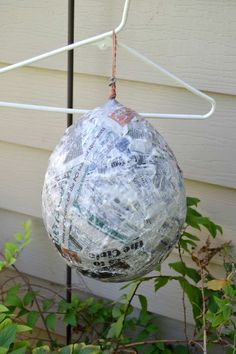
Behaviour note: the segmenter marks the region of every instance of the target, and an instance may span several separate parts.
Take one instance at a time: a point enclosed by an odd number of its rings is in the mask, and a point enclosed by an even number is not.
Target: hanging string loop
[[[116,30],[113,30],[112,39],[112,75],[109,86],[111,87],[111,91],[110,94],[109,99],[115,99],[116,97],[116,80],[117,82],[116,75],[116,59],[117,41],[117,37],[115,31]]]

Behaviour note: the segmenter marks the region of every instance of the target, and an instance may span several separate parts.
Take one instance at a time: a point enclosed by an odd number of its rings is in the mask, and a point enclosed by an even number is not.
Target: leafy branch
[[[187,202],[188,210],[184,227],[177,248],[179,257],[179,261],[169,263],[169,267],[173,273],[166,275],[161,272],[161,267],[151,276],[142,277],[122,287],[124,293],[117,301],[113,302],[90,297],[83,300],[77,295],[73,287],[72,303],[67,303],[63,293],[64,289],[58,291],[33,283],[15,267],[15,263],[20,254],[30,242],[31,225],[28,221],[23,227],[23,232],[15,235],[14,241],[6,243],[1,254],[0,271],[4,271],[9,267],[13,268],[16,274],[2,283],[0,294],[2,299],[0,306],[0,354],[11,353],[15,354],[34,353],[38,354],[54,352],[62,353],[105,353],[134,353],[145,352],[145,354],[157,353],[168,354],[174,353],[183,354],[191,353],[193,348],[197,346],[206,354],[208,346],[212,344],[227,347],[227,354],[236,354],[236,324],[235,317],[236,309],[235,262],[232,256],[229,242],[222,242],[216,246],[212,246],[212,240],[222,233],[222,229],[209,218],[203,215],[197,210],[200,199],[188,197]],[[184,318],[184,339],[171,338],[167,339],[160,338],[159,331],[155,316],[148,311],[148,299],[142,294],[138,293],[139,285],[150,281],[154,283],[154,290],[156,294],[170,282],[174,281],[178,283],[183,293],[182,299]],[[74,343],[65,347],[55,341],[53,336],[58,320],[72,326],[74,338]],[[37,327],[40,318],[45,328],[48,338],[41,338],[33,349],[29,340],[18,340],[18,333],[32,333],[32,328]],[[221,279],[215,278],[208,269],[209,264],[215,256],[222,258],[225,270],[225,277]],[[195,322],[195,331],[191,339],[187,333],[187,300],[192,308],[193,318]],[[132,302],[136,295],[140,303],[141,309],[136,316]],[[201,230],[208,233],[206,241],[202,243]],[[17,279],[21,279],[20,284],[16,283]]]

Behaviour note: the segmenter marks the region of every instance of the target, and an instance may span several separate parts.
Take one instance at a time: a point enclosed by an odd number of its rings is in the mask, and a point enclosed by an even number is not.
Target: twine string
[[[117,41],[117,37],[115,32],[113,29],[112,40],[112,75],[109,86],[111,87],[111,91],[110,94],[109,99],[115,99],[116,97],[116,59]]]

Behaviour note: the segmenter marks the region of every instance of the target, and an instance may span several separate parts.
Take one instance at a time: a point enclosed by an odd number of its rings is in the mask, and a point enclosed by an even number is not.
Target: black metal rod
[[[73,93],[74,71],[74,50],[69,50],[67,57],[67,108],[73,108]],[[68,44],[74,43],[74,0],[68,0]],[[66,294],[67,302],[70,303],[71,301],[72,276],[71,267],[67,265],[66,268],[66,283],[67,289]],[[66,333],[66,341],[67,345],[71,344],[72,334],[71,326],[67,324]],[[73,124],[73,114],[67,114],[67,128]]]

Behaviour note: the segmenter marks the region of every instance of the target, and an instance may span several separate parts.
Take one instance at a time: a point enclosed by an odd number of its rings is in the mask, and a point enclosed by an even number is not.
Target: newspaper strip
[[[77,268],[82,274],[105,281],[117,282],[130,280],[151,271],[165,259],[178,240],[186,216],[186,200],[182,174],[173,153],[161,135],[144,119],[112,98],[103,106],[86,114],[76,123],[67,129],[64,135],[50,157],[43,188],[42,199],[42,209],[45,226],[50,237],[60,253],[69,265]]]

